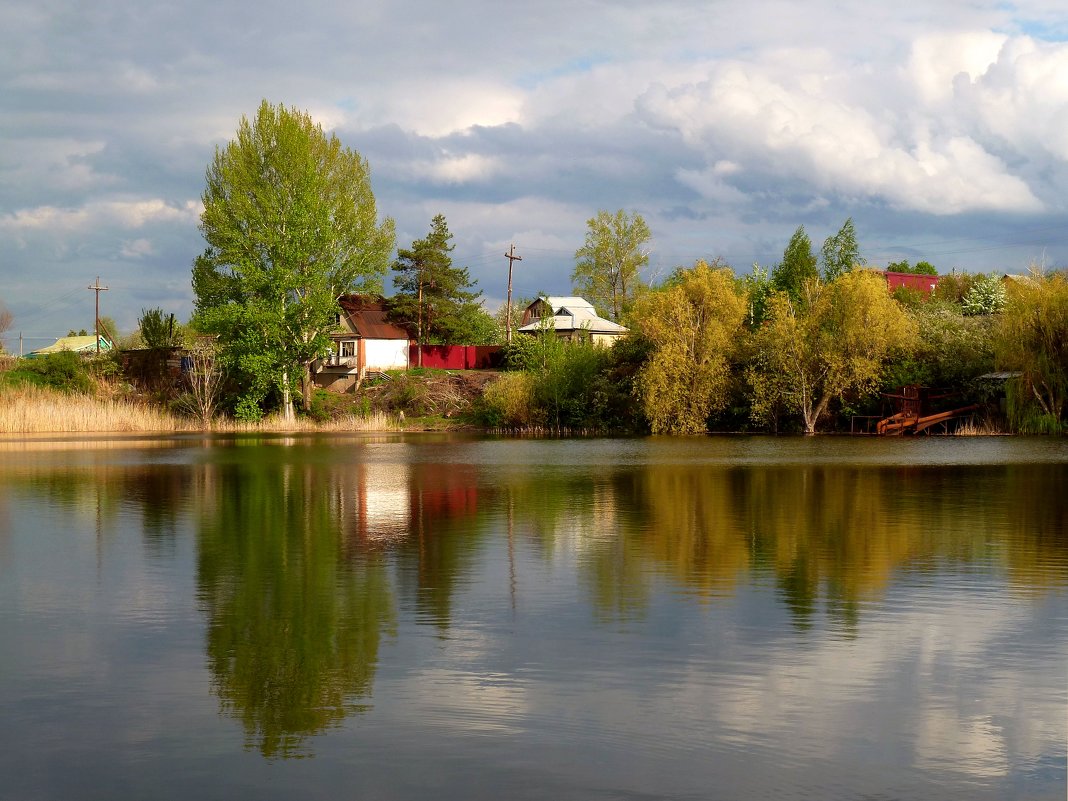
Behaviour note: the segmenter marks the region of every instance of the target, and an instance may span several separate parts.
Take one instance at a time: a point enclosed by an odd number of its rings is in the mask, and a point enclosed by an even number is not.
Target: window
[[[343,358],[351,358],[356,356],[356,342],[352,340],[344,340],[340,342],[340,356]]]

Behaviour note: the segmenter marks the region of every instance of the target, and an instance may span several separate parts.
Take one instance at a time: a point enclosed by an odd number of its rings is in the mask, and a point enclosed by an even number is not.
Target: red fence
[[[427,345],[422,346],[422,367],[449,369],[486,369],[500,366],[501,358],[501,346]],[[409,364],[414,367],[419,365],[419,346],[411,345],[409,349]]]

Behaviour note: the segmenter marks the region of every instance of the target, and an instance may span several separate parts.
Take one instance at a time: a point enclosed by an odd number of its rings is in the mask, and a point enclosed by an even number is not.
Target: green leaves
[[[733,273],[728,269],[715,269],[699,260],[692,269],[677,272],[677,280],[664,289],[646,294],[637,303],[631,316],[633,325],[653,346],[653,352],[641,368],[637,384],[640,398],[653,433],[697,433],[705,431],[709,415],[727,406],[731,379],[730,361],[747,312],[747,301],[736,290]]]
[[[651,238],[650,228],[638,213],[628,214],[621,209],[614,214],[601,210],[595,217],[588,220],[585,244],[574,254],[577,264],[571,276],[574,290],[591,302],[602,313],[607,313],[611,320],[618,321],[625,310],[633,301],[643,285],[639,275],[640,269],[648,264],[649,257],[645,247]]]
[[[395,286],[399,292],[393,299],[391,317],[407,328],[424,343],[431,342],[450,344],[487,344],[496,338],[496,325],[478,301],[482,293],[473,289],[477,282],[471,280],[468,269],[453,266],[450,254],[454,247],[444,214],[438,214],[433,219],[430,231],[425,238],[413,241],[410,248],[398,250],[398,255],[393,264]]]
[[[823,280],[828,283],[863,264],[856,237],[856,233],[852,218],[848,218],[838,232],[825,240],[821,250],[821,260],[823,267]]]
[[[795,302],[800,302],[805,294],[805,284],[819,280],[817,261],[812,249],[812,244],[803,226],[799,226],[792,236],[784,252],[782,261],[773,269],[771,278],[774,289],[787,295]]]
[[[812,433],[831,403],[874,391],[889,359],[912,348],[916,335],[916,325],[888,294],[882,277],[870,271],[852,271],[824,286],[809,304],[797,305],[781,292],[771,298],[767,323],[756,333],[756,355],[746,375],[753,389],[752,415],[755,422],[765,422],[784,410],[800,414],[806,433]]]
[[[348,292],[380,288],[394,242],[393,220],[378,221],[367,162],[313,122],[307,113],[262,102],[253,121],[242,117],[235,139],[217,151],[207,173],[200,227],[208,246],[192,268],[198,329],[219,335],[220,357],[245,386],[245,414],[267,397],[268,387],[278,386],[286,398],[290,379],[326,350],[335,321],[338,297]]]

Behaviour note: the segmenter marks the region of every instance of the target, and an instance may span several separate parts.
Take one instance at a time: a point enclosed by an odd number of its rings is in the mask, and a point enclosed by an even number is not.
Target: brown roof
[[[387,311],[383,301],[369,296],[347,295],[338,299],[342,310],[350,319],[359,336],[365,339],[410,339],[407,331],[387,320]]]

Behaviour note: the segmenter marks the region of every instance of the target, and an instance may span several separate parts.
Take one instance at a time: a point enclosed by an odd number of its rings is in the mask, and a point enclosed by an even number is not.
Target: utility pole
[[[512,329],[511,310],[512,281],[513,265],[514,261],[522,260],[522,256],[515,256],[514,251],[515,247],[513,242],[510,247],[510,251],[504,255],[509,261],[509,267],[507,291],[506,316],[506,343],[510,346]]]
[[[95,284],[87,288],[96,292],[96,301],[95,314],[94,329],[96,340],[96,351],[99,355],[100,349],[99,316],[99,300],[101,291],[107,291],[109,288],[105,286],[102,288],[99,284],[99,276],[97,276]]]
[[[422,367],[422,352],[423,330],[423,286],[422,271],[420,270],[418,282],[417,305],[417,367]]]

